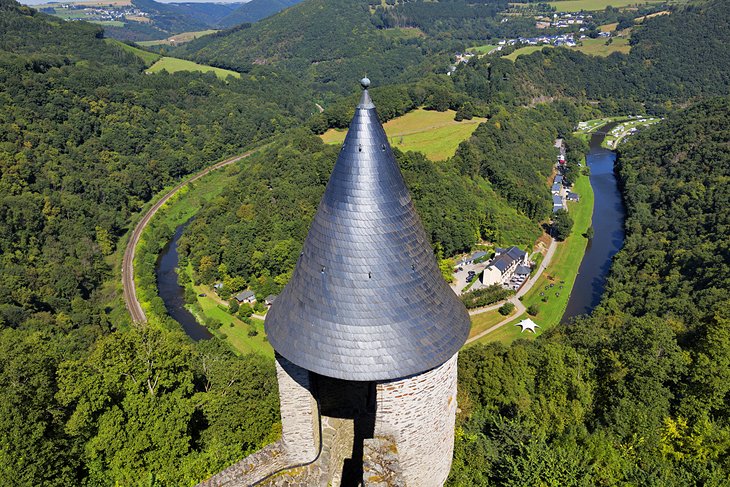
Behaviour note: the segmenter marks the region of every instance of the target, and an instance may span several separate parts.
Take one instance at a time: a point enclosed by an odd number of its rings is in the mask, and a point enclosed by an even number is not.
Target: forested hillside
[[[469,94],[485,101],[522,104],[549,97],[567,97],[579,100],[600,100],[604,111],[622,113],[640,111],[644,106],[654,112],[663,113],[675,103],[709,95],[722,95],[730,93],[730,54],[725,47],[730,41],[730,2],[714,0],[703,5],[677,9],[673,14],[647,19],[633,30],[631,41],[632,49],[628,55],[615,53],[605,58],[594,57],[566,49],[546,48],[532,54],[518,57],[515,62],[498,58],[499,54],[482,58],[460,68],[454,75],[454,82]]]
[[[352,82],[366,74],[384,84],[402,79],[426,59],[418,37],[390,35],[380,31],[371,23],[367,4],[357,0],[307,0],[249,27],[245,26],[196,40],[177,49],[179,55],[198,61],[246,72],[256,65],[265,65],[297,73],[319,91],[331,91],[341,94],[350,93],[354,87]]]
[[[538,341],[519,341],[508,347],[498,344],[468,348],[460,354],[460,408],[455,458],[449,485],[604,485],[721,486],[730,483],[730,443],[728,367],[730,349],[728,212],[730,164],[730,98],[703,102],[642,133],[621,149],[619,171],[626,195],[628,216],[626,244],[617,256],[603,301],[593,315],[555,329]]]
[[[237,8],[216,22],[216,25],[223,27],[230,27],[245,23],[251,23],[267,17],[276,13],[297,3],[302,0],[251,0]]]
[[[228,187],[221,196],[201,211],[187,229],[179,246],[181,253],[190,259],[198,280],[208,284],[233,277],[242,278],[261,296],[279,292],[288,281],[338,154],[337,147],[329,146],[307,131],[290,134],[288,143],[282,143],[253,157],[250,168]],[[481,238],[490,239],[501,245],[513,244],[530,245],[540,233],[537,223],[510,207],[492,186],[480,177],[474,179],[459,174],[457,166],[446,163],[436,165],[420,154],[395,152],[421,218],[434,246],[446,257],[469,250]]]
[[[279,77],[263,83],[246,78],[225,83],[198,73],[146,76],[142,62],[126,51],[103,41],[100,28],[84,23],[64,23],[7,0],[0,0],[0,351],[0,482],[4,485],[130,485],[143,479],[168,485],[191,484],[265,443],[278,416],[272,364],[254,357],[240,358],[213,343],[198,348],[179,335],[149,329],[110,333],[128,326],[126,311],[117,303],[112,264],[116,245],[133,218],[153,195],[179,178],[296,124],[312,109],[290,91],[295,81]]]

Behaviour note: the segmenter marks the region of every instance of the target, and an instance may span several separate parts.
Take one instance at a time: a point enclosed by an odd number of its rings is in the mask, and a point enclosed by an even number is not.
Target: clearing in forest
[[[164,70],[170,73],[181,71],[213,72],[221,79],[225,79],[229,76],[240,77],[240,73],[233,71],[206,65],[199,64],[194,62],[177,58],[167,57],[163,57],[147,70],[147,73],[157,73]]]
[[[384,124],[384,128],[392,147],[396,147],[402,151],[416,151],[424,153],[428,158],[434,161],[444,160],[454,155],[459,143],[471,136],[479,124],[487,119],[475,117],[471,120],[465,120],[458,122],[454,120],[455,112],[450,110],[443,112],[417,109]],[[342,144],[348,130],[339,130],[331,129],[321,136],[324,142],[330,144]]]

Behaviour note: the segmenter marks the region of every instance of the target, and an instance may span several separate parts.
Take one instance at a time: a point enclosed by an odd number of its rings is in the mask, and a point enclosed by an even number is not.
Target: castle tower
[[[431,247],[367,90],[370,81],[363,79],[363,93],[291,279],[270,310],[264,323],[269,341],[276,351],[282,422],[282,445],[290,462],[305,464],[316,461],[325,462],[331,485],[359,485],[363,480],[363,449],[386,437],[395,448],[401,477],[409,487],[441,487],[449,474],[453,450],[456,397],[457,353],[466,340],[470,326],[468,312],[442,278]]]

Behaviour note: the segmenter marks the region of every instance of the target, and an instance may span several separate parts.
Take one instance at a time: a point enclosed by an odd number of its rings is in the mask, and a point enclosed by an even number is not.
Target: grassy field
[[[577,133],[582,134],[588,134],[593,132],[607,124],[613,122],[621,121],[630,119],[630,117],[624,116],[618,116],[616,117],[609,117],[598,119],[594,119],[586,121],[580,122],[579,124]]]
[[[90,23],[92,23],[104,26],[123,27],[124,27],[125,23],[121,21],[103,21],[89,20]]]
[[[274,354],[273,349],[265,337],[263,321],[252,318],[252,324],[248,324],[218,307],[219,301],[212,297],[212,290],[206,286],[193,286],[198,295],[197,300],[205,316],[219,320],[223,324],[217,332],[222,332],[225,336],[224,340],[241,353],[258,353],[273,358]],[[258,334],[249,337],[250,330],[255,330]],[[191,274],[191,267],[188,266],[187,272]],[[200,294],[207,294],[202,298]]]
[[[455,112],[451,110],[445,112],[429,111],[421,109],[417,109],[384,124],[384,128],[392,146],[404,151],[420,151],[432,160],[437,161],[444,160],[453,155],[459,143],[466,139],[472,134],[479,124],[487,120],[482,118],[476,118],[459,122],[454,121]],[[347,131],[331,129],[321,136],[324,142],[330,144],[339,144],[344,141]]]
[[[115,45],[126,51],[131,53],[142,59],[147,67],[151,66],[153,64],[160,59],[161,55],[139,49],[114,39],[106,38],[105,42]]]
[[[630,6],[658,3],[662,3],[663,0],[565,0],[561,1],[555,1],[549,2],[550,7],[555,7],[557,12],[576,12],[581,10],[592,11],[603,10],[608,6],[619,8]]]
[[[140,41],[136,43],[142,46],[169,45],[174,44],[180,44],[191,41],[200,37],[218,32],[218,30],[211,29],[202,31],[186,32],[182,33],[163,39],[147,41]]]
[[[492,50],[498,47],[497,45],[489,44],[485,45],[483,45],[469,48],[468,47],[467,52],[478,54],[479,56],[487,54]]]
[[[471,318],[472,327],[469,336],[470,337],[474,336],[486,330],[509,317],[501,315],[497,309],[490,311],[474,315]],[[514,315],[517,311],[513,310],[510,316]]]
[[[524,55],[531,54],[537,51],[541,50],[546,47],[550,48],[554,46],[544,45],[539,46],[528,46],[522,47],[503,57],[512,61],[515,61],[518,56]]]
[[[539,306],[539,313],[533,320],[545,330],[554,326],[559,322],[563,315],[581,263],[588,241],[583,235],[591,225],[594,198],[588,175],[581,175],[575,183],[574,190],[581,198],[580,202],[568,202],[570,213],[575,222],[571,235],[563,242],[559,243],[555,253],[549,266],[530,291],[521,299],[526,308],[533,304]]]
[[[587,38],[582,40],[582,45],[571,49],[576,50],[588,55],[605,57],[615,52],[620,52],[626,54],[628,54],[631,48],[628,37],[613,37],[610,44],[606,45],[606,39],[601,38],[593,39]]]
[[[181,59],[169,57],[163,57],[147,69],[147,73],[157,73],[165,70],[169,73],[172,73],[180,71],[189,71],[212,72],[221,79],[225,79],[229,76],[240,77],[240,73],[220,68],[204,65]]]

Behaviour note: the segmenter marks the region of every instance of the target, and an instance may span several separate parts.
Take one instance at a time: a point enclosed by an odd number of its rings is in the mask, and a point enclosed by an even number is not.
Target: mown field
[[[384,128],[392,146],[404,151],[418,151],[423,153],[430,159],[436,161],[444,160],[453,155],[460,142],[468,138],[476,129],[478,125],[487,120],[482,118],[476,118],[459,122],[454,121],[455,112],[451,110],[441,112],[418,109],[384,124]],[[340,144],[344,141],[347,131],[331,129],[321,136],[324,142],[330,144]]]
[[[164,70],[170,73],[181,71],[190,71],[211,72],[215,73],[218,78],[225,79],[229,76],[240,77],[240,73],[216,67],[195,63],[191,61],[169,57],[163,57],[147,69],[147,73],[157,73]]]
[[[481,56],[482,55],[487,54],[494,49],[498,47],[498,45],[491,44],[488,44],[484,45],[467,48],[467,52],[474,53]]]
[[[608,5],[617,8],[656,3],[662,3],[663,0],[562,0],[549,2],[550,6],[555,8],[557,12],[575,12],[583,10],[590,11],[604,10]]]
[[[124,50],[133,54],[143,60],[146,66],[150,66],[160,59],[161,55],[143,50],[129,45],[120,41],[113,39],[108,38],[104,41],[119,47]]]
[[[517,312],[513,310],[508,317],[501,314],[496,310],[490,311],[474,315],[471,318],[472,326],[469,335],[470,338],[488,329],[516,313]]]

